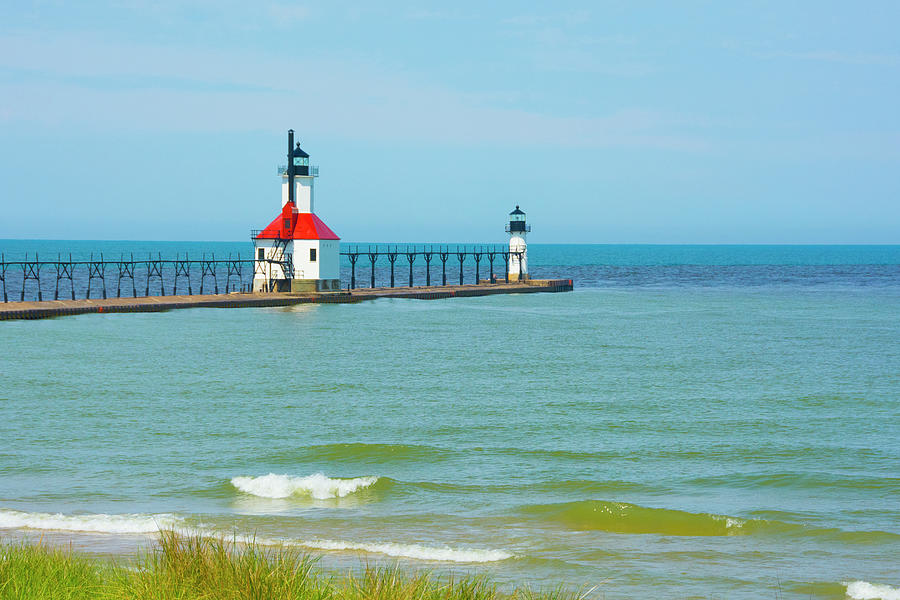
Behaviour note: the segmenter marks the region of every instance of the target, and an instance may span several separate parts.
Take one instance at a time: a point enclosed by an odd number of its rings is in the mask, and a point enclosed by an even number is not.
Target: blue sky
[[[527,211],[535,242],[752,243],[900,243],[900,5],[896,2],[695,2],[411,3],[165,2],[135,0],[112,2],[0,2],[0,238],[240,240],[275,217],[281,202],[276,166],[284,162],[285,131],[293,127],[320,171],[316,211],[346,241],[502,241],[505,215],[518,203]]]

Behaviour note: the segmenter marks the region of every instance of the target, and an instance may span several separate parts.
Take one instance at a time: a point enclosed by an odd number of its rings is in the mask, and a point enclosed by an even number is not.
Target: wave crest
[[[285,498],[297,495],[309,496],[315,499],[327,499],[344,497],[359,490],[373,485],[378,481],[377,477],[371,476],[348,479],[330,478],[321,473],[300,477],[271,473],[267,475],[256,477],[235,477],[231,479],[231,484],[240,491],[259,497],[272,498]]]
[[[10,528],[66,531],[88,533],[131,534],[158,534],[161,530],[170,529],[186,535],[219,536],[224,534],[213,529],[184,526],[184,519],[172,514],[111,514],[67,515],[60,513],[31,513],[0,508],[0,529]],[[480,563],[504,560],[513,557],[511,553],[502,550],[442,547],[386,542],[358,542],[321,539],[308,540],[260,538],[254,535],[242,535],[235,532],[226,536],[239,543],[295,546],[324,551],[359,551],[415,560],[463,563]]]
[[[161,529],[173,529],[179,527],[182,520],[171,514],[113,514],[65,515],[61,513],[30,513],[12,510],[0,509],[0,528],[20,528],[98,533],[133,534],[155,534]]]
[[[389,542],[359,542],[323,539],[302,540],[294,539],[259,537],[255,535],[244,535],[233,533],[226,535],[228,539],[244,544],[257,544],[265,546],[291,546],[317,550],[341,552],[352,551],[380,554],[401,558],[429,561],[467,563],[478,563],[504,560],[513,557],[513,554],[503,550],[439,547]],[[223,536],[222,532],[209,529],[205,530],[193,530],[194,533],[212,537]]]
[[[847,590],[846,595],[854,600],[900,600],[900,589],[884,585],[873,584],[863,581],[857,581],[850,583],[845,583]]]
[[[441,547],[432,547],[415,544],[383,543],[358,543],[321,539],[299,542],[296,545],[314,549],[336,551],[361,551],[382,554],[389,556],[430,561],[473,563],[491,562],[503,560],[513,557],[511,553],[501,550],[473,549],[469,548],[455,549],[447,546]]]
[[[522,512],[546,522],[577,530],[595,530],[628,534],[650,534],[680,536],[782,535],[838,540],[843,543],[875,544],[896,543],[900,538],[900,534],[882,531],[850,531],[837,528],[826,528],[771,519],[753,518],[743,518],[707,513],[695,513],[672,509],[646,507],[628,503],[592,500],[585,500],[566,503],[530,505],[522,508]]]
[[[548,521],[555,522],[574,529],[607,531],[614,533],[672,535],[688,536],[719,536],[740,534],[745,533],[744,527],[749,521],[724,516],[702,513],[693,513],[677,510],[645,507],[628,503],[587,500],[560,504],[536,505],[525,507],[523,511]]]

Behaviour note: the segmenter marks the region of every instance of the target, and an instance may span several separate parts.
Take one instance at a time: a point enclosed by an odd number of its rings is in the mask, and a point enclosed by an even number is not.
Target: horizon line
[[[900,241],[896,242],[643,242],[639,241],[617,242],[570,242],[547,241],[543,242],[529,242],[533,246],[549,245],[606,246],[900,246]],[[252,244],[252,240],[208,240],[186,239],[115,239],[93,238],[0,238],[0,242],[128,242],[151,243],[243,243]],[[506,245],[506,241],[489,242],[439,241],[424,242],[420,241],[352,241],[340,240],[341,244],[421,245]]]

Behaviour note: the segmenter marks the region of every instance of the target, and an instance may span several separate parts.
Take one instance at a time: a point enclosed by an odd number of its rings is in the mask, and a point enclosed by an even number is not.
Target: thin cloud
[[[310,114],[309,127],[324,135],[338,135],[346,138],[482,144],[552,145],[566,147],[645,147],[698,151],[710,144],[689,127],[686,133],[682,117],[634,107],[611,111],[601,115],[561,116],[520,108],[505,107],[492,95],[460,92],[391,72],[374,63],[322,58],[309,62],[303,80],[283,77],[293,64],[286,59],[245,52],[214,52],[197,48],[117,43],[76,36],[48,41],[22,36],[0,39],[0,65],[10,68],[16,65],[38,74],[23,81],[0,83],[0,96],[21,121],[55,126],[64,123],[111,129],[212,130],[282,130],[285,115]]]
[[[850,53],[831,50],[823,50],[819,51],[782,51],[758,52],[753,55],[765,59],[775,59],[784,58],[811,61],[819,61],[844,64],[859,65],[892,66],[900,65],[900,55],[894,54]]]
[[[558,25],[571,27],[588,23],[591,16],[590,12],[586,10],[575,10],[544,14],[524,14],[508,17],[501,20],[503,24],[531,27],[537,26]]]
[[[598,35],[577,26],[588,22],[588,16],[585,12],[570,15],[538,16],[525,15],[504,20],[503,34],[523,41],[534,68],[544,71],[567,72],[606,75],[620,77],[643,77],[656,72],[656,68],[637,48],[636,39],[621,35]]]
[[[299,22],[307,20],[310,16],[310,12],[308,8],[304,6],[300,6],[289,4],[281,4],[277,3],[266,6],[266,10],[270,16],[282,26],[293,25]]]

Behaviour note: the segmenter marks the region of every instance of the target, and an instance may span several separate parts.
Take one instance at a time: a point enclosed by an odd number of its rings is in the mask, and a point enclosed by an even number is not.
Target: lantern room
[[[507,233],[525,233],[530,231],[530,226],[526,224],[526,214],[519,208],[518,204],[513,211],[509,215],[509,223],[506,228]]]
[[[291,166],[293,166],[294,172],[295,175],[304,176],[309,176],[309,154],[302,150],[298,141],[295,148],[291,152]]]

